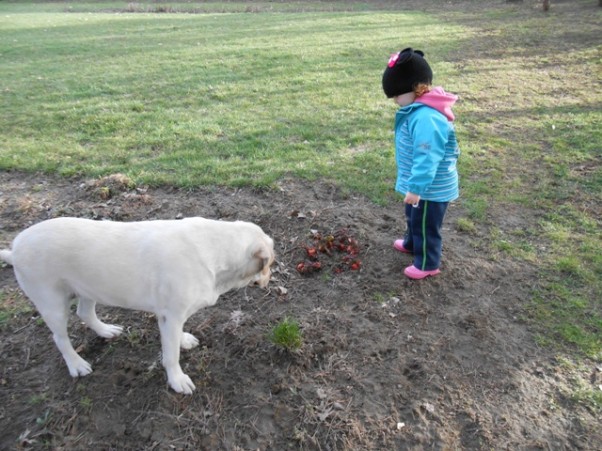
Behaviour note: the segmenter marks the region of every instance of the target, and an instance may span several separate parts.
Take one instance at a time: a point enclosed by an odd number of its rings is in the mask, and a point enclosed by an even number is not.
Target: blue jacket
[[[420,195],[421,199],[439,202],[449,202],[459,197],[458,174],[456,164],[460,152],[452,120],[441,111],[418,101],[413,103],[398,110],[395,120],[395,136],[396,158],[398,172],[395,190],[404,195],[408,192]]]

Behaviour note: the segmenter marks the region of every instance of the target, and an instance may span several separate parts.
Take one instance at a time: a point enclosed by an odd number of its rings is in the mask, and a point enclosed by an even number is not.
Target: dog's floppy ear
[[[259,273],[270,264],[273,257],[273,251],[264,240],[251,246],[250,251],[250,260],[245,267],[243,278],[251,277]]]
[[[258,272],[269,264],[272,254],[265,243],[261,243],[258,249],[253,254],[254,259],[261,262]]]

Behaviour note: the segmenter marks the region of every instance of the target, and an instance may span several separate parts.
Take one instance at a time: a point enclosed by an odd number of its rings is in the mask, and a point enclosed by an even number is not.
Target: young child
[[[441,226],[448,204],[459,196],[458,177],[456,166],[459,150],[453,124],[454,116],[451,109],[458,97],[448,93],[439,87],[431,88],[433,74],[421,51],[407,48],[391,57],[382,77],[382,85],[385,94],[400,106],[395,118],[395,140],[397,171],[396,190],[404,196],[407,231],[405,237],[394,242],[394,248],[402,252],[414,255],[414,264],[404,269],[404,274],[411,279],[421,279],[439,274],[442,248]]]

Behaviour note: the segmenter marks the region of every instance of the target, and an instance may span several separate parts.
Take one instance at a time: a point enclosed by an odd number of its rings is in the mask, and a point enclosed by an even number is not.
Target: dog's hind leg
[[[179,362],[181,341],[183,337],[183,326],[185,321],[173,314],[166,313],[162,313],[157,315],[161,335],[162,351],[162,362],[167,374],[169,384],[173,390],[179,393],[192,394],[195,387],[190,377],[183,372]]]
[[[106,324],[99,320],[96,314],[95,307],[96,303],[91,299],[80,297],[77,309],[77,314],[84,322],[87,326],[93,330],[100,336],[108,339],[116,337],[123,331],[123,327],[118,325]]]
[[[36,306],[46,324],[53,334],[53,338],[67,365],[71,376],[73,377],[84,376],[92,372],[92,367],[87,361],[80,357],[74,349],[68,335],[67,327],[69,311],[69,295],[59,290],[41,290],[29,288],[26,293]]]

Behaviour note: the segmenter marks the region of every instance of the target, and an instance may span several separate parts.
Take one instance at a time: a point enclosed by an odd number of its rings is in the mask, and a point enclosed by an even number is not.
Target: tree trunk
[[[543,0],[543,9],[544,11],[548,11],[550,7],[550,0]],[[602,0],[598,0],[601,1],[602,3]]]

